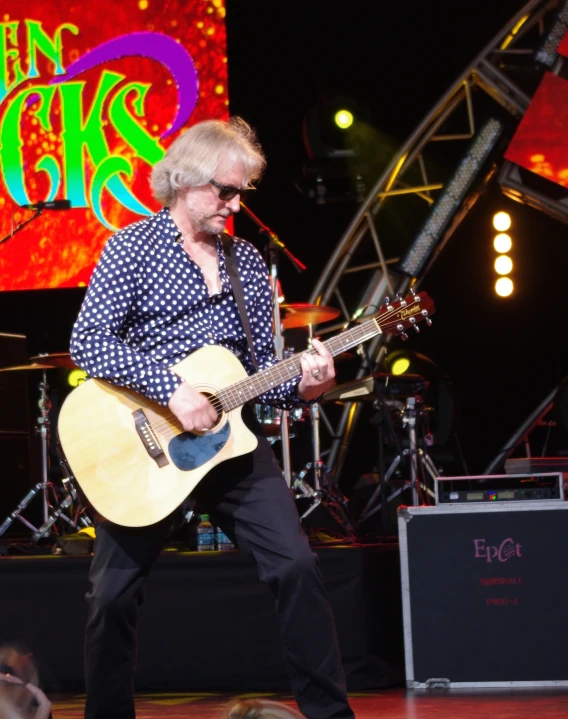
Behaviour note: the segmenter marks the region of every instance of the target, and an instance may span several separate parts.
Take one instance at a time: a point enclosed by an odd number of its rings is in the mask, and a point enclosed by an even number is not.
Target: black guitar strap
[[[227,270],[243,326],[247,339],[254,367],[258,370],[258,365],[254,348],[250,325],[246,309],[242,285],[238,272],[236,261],[233,252],[233,238],[227,233],[223,233],[221,237],[226,260]]]

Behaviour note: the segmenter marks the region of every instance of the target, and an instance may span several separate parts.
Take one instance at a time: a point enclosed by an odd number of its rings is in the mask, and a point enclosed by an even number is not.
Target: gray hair
[[[229,121],[209,120],[196,123],[174,141],[167,150],[163,159],[153,166],[150,183],[155,198],[164,206],[168,207],[172,205],[179,190],[188,187],[205,185],[213,178],[221,162],[243,162],[247,183],[258,181],[267,163],[254,131],[242,118],[234,116]]]

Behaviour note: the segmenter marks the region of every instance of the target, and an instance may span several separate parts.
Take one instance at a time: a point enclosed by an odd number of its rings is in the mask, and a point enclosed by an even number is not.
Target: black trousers
[[[348,703],[344,676],[331,608],[324,588],[317,560],[302,529],[295,503],[268,441],[259,435],[259,446],[253,453],[227,461],[212,470],[197,486],[192,495],[244,554],[256,561],[260,580],[268,586],[275,596],[285,660],[293,693],[300,709],[308,719],[352,719],[354,715]],[[144,585],[169,533],[172,517],[153,525],[140,528],[126,528],[105,521],[98,524],[90,573],[91,588],[87,595],[89,611],[85,642],[86,698],[85,719],[131,719],[135,717],[134,690],[137,614],[143,599]],[[257,435],[261,434],[260,425],[250,418],[247,423]]]

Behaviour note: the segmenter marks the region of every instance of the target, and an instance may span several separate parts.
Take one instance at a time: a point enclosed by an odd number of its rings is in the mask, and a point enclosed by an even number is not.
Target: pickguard
[[[199,435],[188,432],[181,433],[171,440],[168,447],[171,460],[178,469],[185,471],[193,470],[200,467],[215,456],[224,447],[228,440],[230,435],[230,425],[227,421],[220,430],[214,433]]]

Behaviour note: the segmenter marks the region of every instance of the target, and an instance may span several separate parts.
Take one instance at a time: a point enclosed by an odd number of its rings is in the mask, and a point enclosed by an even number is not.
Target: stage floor
[[[475,691],[453,690],[445,693],[416,691],[406,691],[402,689],[386,689],[372,692],[350,693],[350,700],[357,719],[535,719],[554,719],[568,716],[568,689],[548,689],[537,692],[533,690],[496,690],[480,689]],[[186,719],[189,715],[193,719],[218,719],[224,706],[239,697],[255,697],[281,701],[296,707],[289,695],[270,693],[239,695],[208,693],[154,693],[137,695],[137,715],[139,719]],[[82,719],[84,695],[72,695],[53,699],[53,716],[57,719]]]

